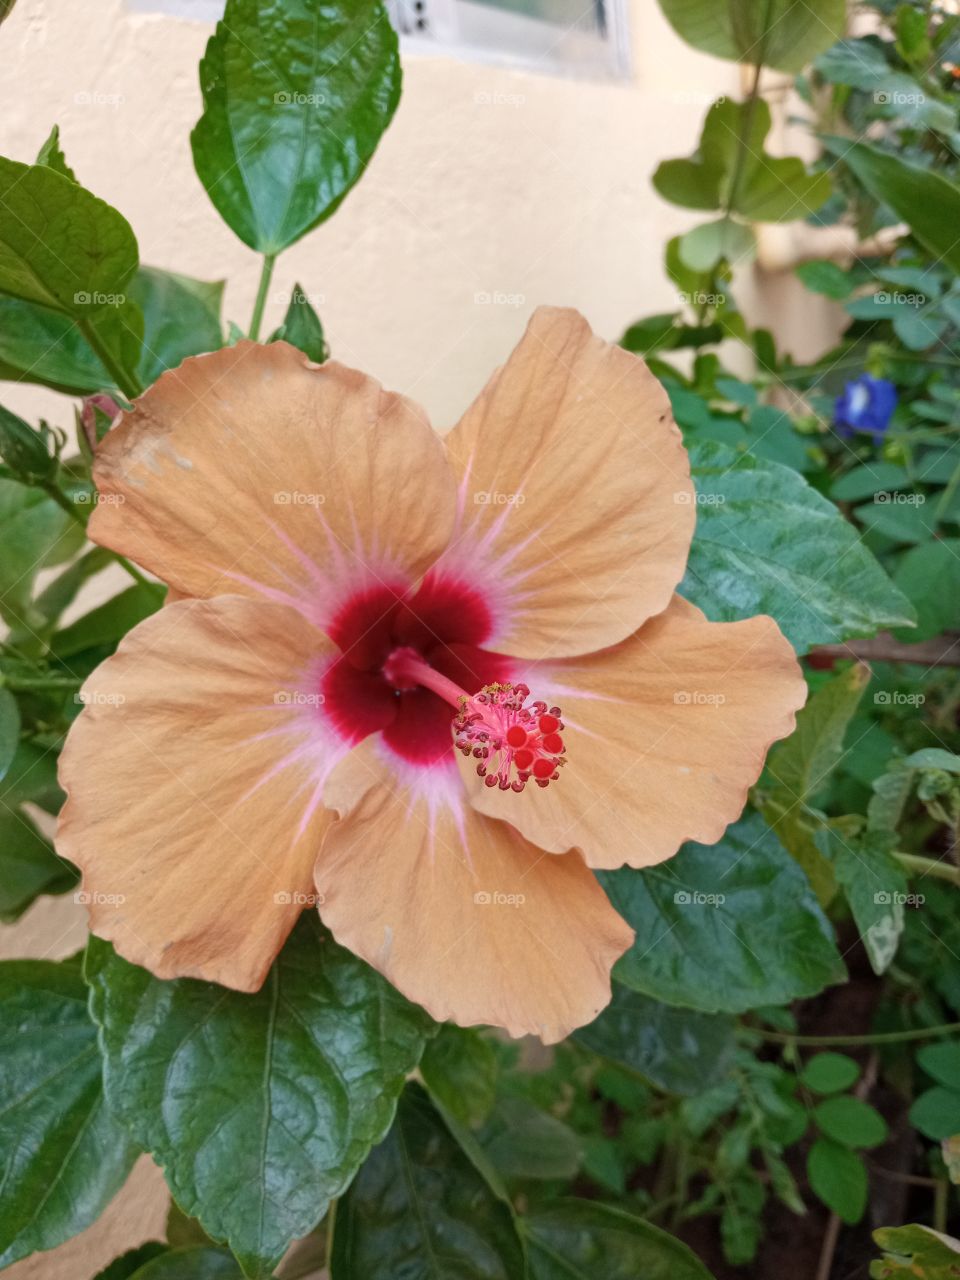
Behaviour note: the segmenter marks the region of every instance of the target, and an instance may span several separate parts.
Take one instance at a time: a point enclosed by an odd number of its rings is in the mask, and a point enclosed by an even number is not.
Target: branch
[[[809,656],[854,659],[864,661],[906,662],[928,667],[960,667],[960,632],[947,632],[940,636],[914,644],[899,642],[888,633],[884,632],[873,638],[854,640],[845,643],[819,646],[811,650]]]

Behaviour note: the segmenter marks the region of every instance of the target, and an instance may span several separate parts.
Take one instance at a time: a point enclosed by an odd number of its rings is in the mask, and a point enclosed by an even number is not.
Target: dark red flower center
[[[493,630],[490,610],[481,594],[462,581],[428,575],[416,593],[410,597],[403,583],[387,583],[354,594],[339,611],[327,632],[342,651],[321,679],[324,708],[333,726],[351,745],[380,730],[386,742],[399,756],[415,764],[431,764],[451,751],[453,707],[438,693],[397,673],[388,665],[392,654],[400,650],[412,652],[437,673],[469,693],[511,679],[511,659],[481,648]]]

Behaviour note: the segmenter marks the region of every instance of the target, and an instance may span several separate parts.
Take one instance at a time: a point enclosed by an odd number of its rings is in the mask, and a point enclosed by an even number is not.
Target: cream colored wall
[[[366,175],[336,216],[280,258],[267,314],[268,325],[278,322],[295,279],[315,298],[335,354],[424,403],[438,427],[450,425],[516,340],[537,303],[574,304],[605,336],[616,337],[634,318],[678,306],[660,265],[664,240],[698,220],[661,202],[649,185],[659,159],[693,150],[704,110],[714,96],[739,92],[738,68],[691,52],[669,29],[653,0],[633,0],[634,69],[629,83],[587,83],[438,58],[407,57],[401,107]],[[129,13],[115,0],[90,0],[79,6],[20,0],[0,34],[3,67],[0,154],[31,160],[53,123],[59,123],[67,157],[85,185],[120,208],[137,230],[143,261],[207,278],[229,277],[225,314],[245,326],[251,310],[260,264],[220,221],[193,172],[187,136],[201,109],[196,68],[210,28],[183,20]],[[133,1182],[98,1225],[64,1248],[17,1265],[5,1273],[12,1280],[86,1280],[112,1255],[161,1231],[166,1202],[158,1172],[144,1160]],[[0,929],[0,955],[64,956],[77,948],[83,935],[82,911],[69,900],[42,900],[16,928]],[[68,400],[35,388],[4,385],[0,397],[10,408],[69,426],[73,417]],[[772,319],[786,339],[812,336],[792,292]],[[480,304],[480,293],[514,296],[511,302]]]

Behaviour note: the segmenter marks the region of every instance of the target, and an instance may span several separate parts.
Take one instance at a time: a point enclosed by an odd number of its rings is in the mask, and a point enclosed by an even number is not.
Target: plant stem
[[[136,377],[128,372],[109,348],[102,341],[94,326],[88,321],[78,321],[79,327],[85,338],[113,379],[116,386],[130,402],[139,395],[142,389]]]
[[[938,1180],[934,1193],[934,1229],[942,1234],[946,1233],[948,1214],[948,1198],[949,1184],[943,1180]]]
[[[835,1045],[869,1045],[898,1043],[926,1039],[960,1032],[960,1021],[927,1028],[922,1028],[893,1032],[859,1035],[818,1036],[776,1032],[763,1029],[753,1028],[764,1040],[786,1045],[814,1046]]]
[[[960,633],[947,632],[941,636],[925,641],[914,643],[901,643],[885,632],[875,637],[836,644],[818,646],[811,652],[820,656],[871,661],[904,662],[930,667],[939,666],[960,667]]]
[[[258,339],[268,291],[276,260],[276,254],[266,254],[263,258],[260,281],[248,332],[248,337],[253,340]]]
[[[917,873],[923,876],[929,875],[949,882],[960,887],[960,867],[947,862],[907,853],[896,852],[894,856],[907,871]]]
[[[75,505],[54,481],[48,481],[38,486],[53,500],[78,524],[86,530],[87,522],[77,509]],[[138,585],[151,585],[149,580],[132,563],[119,553],[111,552],[114,559],[129,575]]]

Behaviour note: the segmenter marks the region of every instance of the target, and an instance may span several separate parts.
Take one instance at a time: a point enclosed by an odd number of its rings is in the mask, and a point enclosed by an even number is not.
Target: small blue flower
[[[844,437],[850,437],[856,432],[866,432],[879,439],[885,433],[898,400],[896,388],[891,381],[864,373],[854,380],[846,383],[844,391],[835,401],[834,420],[838,434]]]

